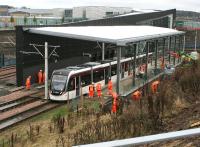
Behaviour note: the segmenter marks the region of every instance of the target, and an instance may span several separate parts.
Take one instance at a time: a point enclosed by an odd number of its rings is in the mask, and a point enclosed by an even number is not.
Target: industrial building
[[[89,20],[94,19],[99,19],[111,16],[127,13],[130,13],[132,10],[132,8],[128,7],[114,7],[98,6],[84,6],[80,7],[74,7],[73,10],[73,18],[84,18]]]
[[[32,33],[28,27],[18,26],[16,28],[16,56],[17,78],[17,86],[23,85],[26,78],[30,75],[33,77],[32,82],[36,82],[36,75],[39,70],[44,68],[44,58],[40,55],[44,53],[44,42],[48,42],[51,47],[49,47],[49,53],[53,52],[53,56],[49,60],[49,68],[50,76],[54,69],[62,68],[68,66],[80,64],[89,61],[94,61],[101,60],[102,56],[101,47],[102,49],[102,42],[91,41],[75,39],[69,37],[65,37],[57,35],[56,36],[49,34],[42,34],[33,32]],[[171,10],[161,11],[157,11],[148,13],[146,12],[134,13],[116,16],[111,18],[106,18],[93,20],[89,20],[80,22],[66,24],[59,27],[74,26],[111,26],[134,25],[148,25],[164,27],[169,28],[173,28],[173,21],[176,16],[176,9]],[[111,44],[105,42],[105,59],[112,58],[116,56],[116,52],[115,47]],[[123,54],[124,56],[128,56],[128,48]],[[58,46],[60,47],[55,48],[52,46]],[[38,54],[38,49],[41,54]]]

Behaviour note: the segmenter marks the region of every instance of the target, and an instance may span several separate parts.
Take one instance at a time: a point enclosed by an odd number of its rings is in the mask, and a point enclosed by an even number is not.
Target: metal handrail
[[[196,129],[192,129],[177,131],[171,132],[159,134],[146,136],[139,137],[126,139],[110,141],[106,142],[94,143],[95,144],[78,145],[73,147],[94,147],[92,146],[99,147],[122,147],[136,145],[143,145],[149,143],[151,143],[157,141],[165,141],[174,139],[178,139],[186,137],[191,137],[196,135],[200,135],[200,128],[194,128]]]

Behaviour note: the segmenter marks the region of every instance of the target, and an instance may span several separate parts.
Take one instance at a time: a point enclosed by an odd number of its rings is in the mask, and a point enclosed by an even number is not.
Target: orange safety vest
[[[42,71],[39,71],[38,74],[38,83],[41,84],[42,82],[42,78],[43,74]]]
[[[101,91],[101,84],[99,82],[96,87],[97,92],[98,91]]]
[[[92,97],[94,97],[94,87],[95,86],[91,85],[89,87],[89,95],[90,99]]]
[[[157,91],[158,86],[160,82],[158,81],[156,81],[151,84],[151,89],[153,93],[156,93]]]
[[[97,92],[97,96],[100,97],[102,96],[101,88],[101,84],[99,82],[96,87]]]
[[[113,81],[109,80],[108,85],[108,90],[111,90],[112,92],[112,82]]]
[[[91,85],[89,87],[89,92],[93,92],[94,91],[94,87],[95,86]]]
[[[31,85],[31,78],[28,77],[26,80],[26,89],[29,90]]]
[[[112,108],[112,112],[115,113],[117,112],[117,100],[115,99],[114,98]]]
[[[132,94],[132,98],[135,100],[139,100],[141,96],[141,92],[137,90],[138,91],[136,91]]]
[[[112,92],[112,95],[113,99],[117,99],[118,96],[116,92]]]

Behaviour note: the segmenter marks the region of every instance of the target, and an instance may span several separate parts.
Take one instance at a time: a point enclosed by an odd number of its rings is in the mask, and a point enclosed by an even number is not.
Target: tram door
[[[80,96],[80,76],[77,76],[76,79],[76,97]]]
[[[110,68],[108,67],[107,69],[106,67],[104,71],[105,75],[105,85],[108,84],[109,79],[110,75]]]

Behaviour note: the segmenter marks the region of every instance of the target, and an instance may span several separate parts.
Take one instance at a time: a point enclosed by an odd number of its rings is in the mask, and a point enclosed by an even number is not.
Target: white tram
[[[117,61],[109,60],[104,60],[106,61],[98,62],[90,62],[80,65],[74,66],[70,66],[62,69],[56,70],[52,73],[49,95],[51,100],[58,101],[64,101],[72,99],[80,96],[80,89],[82,85],[82,94],[84,95],[88,94],[89,85],[92,83],[96,84],[97,83],[101,83],[101,87],[105,87],[110,79],[111,79],[113,83],[115,83],[117,78]],[[127,77],[131,76],[132,72],[133,57],[129,58],[126,58],[121,60],[121,79],[127,78]],[[146,56],[145,54],[136,57],[136,65],[138,65],[145,60]],[[152,53],[149,53],[149,58],[152,58]]]

